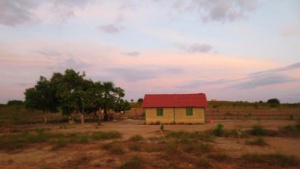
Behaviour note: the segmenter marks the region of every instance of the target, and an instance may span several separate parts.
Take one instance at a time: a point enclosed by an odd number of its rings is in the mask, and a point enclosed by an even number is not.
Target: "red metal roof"
[[[208,106],[206,96],[204,93],[199,93],[195,94],[146,94],[143,101],[142,106],[142,107],[146,108],[165,107],[173,108],[174,107],[204,107],[204,108]]]

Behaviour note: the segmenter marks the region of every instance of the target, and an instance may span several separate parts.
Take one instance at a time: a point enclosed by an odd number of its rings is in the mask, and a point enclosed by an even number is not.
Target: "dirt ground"
[[[21,168],[43,169],[66,168],[115,168],[121,164],[123,160],[135,154],[135,152],[127,152],[123,155],[119,156],[113,155],[108,155],[106,151],[101,148],[102,145],[112,140],[107,141],[94,141],[87,144],[70,144],[63,148],[53,151],[48,143],[33,144],[19,151],[11,152],[0,151],[0,168],[10,169]],[[127,119],[123,121],[118,121],[104,122],[98,127],[96,123],[86,123],[85,125],[77,124],[64,124],[68,127],[64,129],[59,128],[63,124],[41,124],[17,126],[18,130],[29,130],[39,128],[45,128],[54,133],[92,133],[98,131],[117,131],[123,134],[121,141],[125,141],[134,135],[140,135],[145,138],[156,137],[160,137],[159,129],[160,125],[144,125],[144,120]],[[260,154],[277,153],[281,153],[287,155],[292,155],[300,159],[300,137],[263,137],[269,145],[262,147],[245,145],[245,140],[250,138],[242,138],[238,144],[238,138],[231,138],[219,137],[214,141],[214,146],[232,157],[238,157],[246,153],[256,153]],[[164,129],[168,131],[203,131],[215,128],[219,123],[224,125],[224,129],[237,129],[246,130],[251,129],[251,127],[258,124],[262,125],[265,129],[278,130],[279,127],[291,124],[296,124],[296,121],[288,120],[216,120],[213,124],[189,125],[165,125]],[[2,128],[0,134],[9,134],[12,129],[8,128]],[[221,167],[222,168],[236,168],[230,165]],[[194,168],[182,166],[178,168]],[[139,153],[139,155],[143,155],[143,153]],[[148,158],[146,154],[144,158]]]

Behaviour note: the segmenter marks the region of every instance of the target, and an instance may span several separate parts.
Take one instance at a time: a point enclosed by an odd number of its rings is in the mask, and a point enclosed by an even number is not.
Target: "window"
[[[186,116],[192,116],[193,114],[193,109],[191,108],[186,108]]]
[[[163,116],[163,108],[157,108],[157,116]]]

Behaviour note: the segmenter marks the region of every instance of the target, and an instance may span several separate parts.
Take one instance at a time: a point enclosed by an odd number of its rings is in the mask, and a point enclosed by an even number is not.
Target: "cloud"
[[[136,51],[131,51],[133,52],[122,53],[125,55],[133,57],[137,57],[141,54],[140,53]]]
[[[295,69],[299,69],[300,67],[300,62],[297,63],[283,67],[281,67],[277,68],[264,71],[257,72],[250,75],[251,76],[257,76],[266,74],[279,72],[291,70]]]
[[[177,86],[178,88],[185,89],[197,88],[202,86],[213,85],[218,85],[230,82],[229,80],[221,79],[217,80],[209,81],[198,80],[194,80],[186,82],[181,85]]]
[[[189,12],[193,12],[199,15],[199,17],[203,19],[201,20],[208,21],[231,22],[246,18],[248,13],[253,11],[257,8],[258,4],[257,0],[200,0],[186,1],[182,1],[178,0],[180,1],[169,1],[173,3],[171,5],[176,11],[176,12],[180,11]]]
[[[178,47],[178,48],[183,50],[189,53],[206,53],[210,52],[213,48],[211,45],[205,44],[200,44],[196,43],[188,46],[186,45],[176,44],[174,45]]]
[[[126,81],[132,82],[136,82],[144,80],[154,79],[164,75],[177,74],[181,73],[182,71],[181,69],[175,68],[167,68],[149,69],[145,69],[139,68],[141,69],[133,68],[107,68],[106,71],[109,74],[114,78],[117,79],[122,79]]]
[[[29,22],[33,20],[33,15],[32,11],[39,3],[38,1],[30,0],[2,0],[0,3],[0,24],[11,26],[21,25]]]
[[[241,89],[252,89],[258,87],[271,85],[284,83],[289,82],[297,80],[292,78],[291,78],[285,75],[273,74],[272,75],[262,76],[257,77],[253,77],[250,79],[246,81],[234,84],[229,87],[231,87]]]
[[[44,11],[41,13],[46,13],[50,15],[55,17],[59,22],[64,22],[71,17],[75,16],[75,11],[74,13],[75,8],[84,8],[86,5],[95,0],[47,0],[49,1],[41,0],[38,1],[34,0],[0,0],[0,24],[10,26],[14,26],[21,25],[29,23],[33,21],[45,21],[45,15],[40,16],[38,11]]]
[[[240,89],[249,89],[258,87],[263,86],[278,84],[295,81],[299,81],[300,79],[292,78],[287,75],[281,73],[285,72],[283,71],[288,71],[300,68],[300,63],[297,63],[290,65],[273,69],[257,72],[250,74],[248,77],[231,81],[236,83],[229,86],[232,87]]]
[[[122,32],[120,31],[124,30],[124,27],[113,24],[106,24],[108,25],[103,25],[99,27],[99,29],[106,33],[112,34]]]
[[[44,56],[61,56],[62,54],[62,53],[57,51],[51,50],[40,50],[35,52],[37,53]]]

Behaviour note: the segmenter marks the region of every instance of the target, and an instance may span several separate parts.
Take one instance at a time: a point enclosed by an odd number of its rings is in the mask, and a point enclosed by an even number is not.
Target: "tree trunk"
[[[108,112],[105,108],[104,113],[104,121],[108,121],[109,119]]]
[[[81,115],[81,124],[84,125],[84,116],[82,112]]]
[[[99,111],[101,110],[97,111],[97,115],[98,125],[101,125],[101,118],[100,120],[101,116],[100,118],[101,114],[101,111]]]
[[[48,116],[44,115],[44,123],[47,123],[47,117]]]

